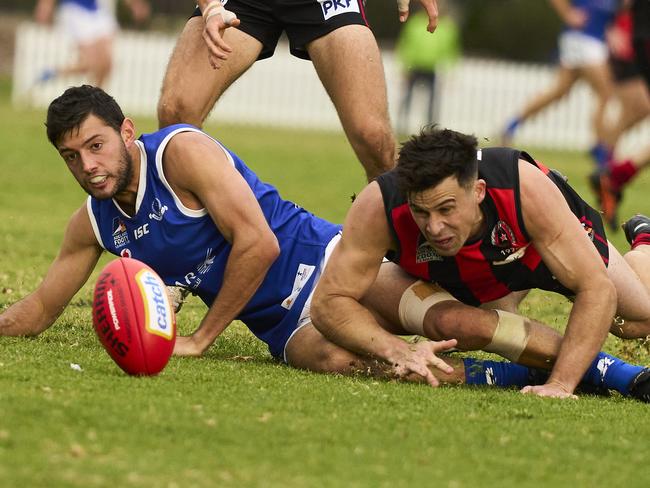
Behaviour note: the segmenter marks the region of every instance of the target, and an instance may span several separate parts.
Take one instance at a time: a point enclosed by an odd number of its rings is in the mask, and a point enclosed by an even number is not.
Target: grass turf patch
[[[523,396],[513,390],[447,387],[433,390],[423,386],[295,371],[272,360],[264,346],[240,324],[233,324],[203,358],[173,358],[158,378],[132,378],[123,374],[104,352],[91,327],[90,303],[96,272],[54,326],[36,339],[0,338],[0,486],[31,486],[290,487],[535,486],[645,486],[649,476],[645,454],[650,425],[645,419],[649,407],[615,395],[609,398],[582,397],[579,401],[557,401]],[[0,201],[0,307],[6,307],[36,287],[58,249],[68,217],[84,202],[84,195],[44,136],[44,112],[16,110],[8,105],[6,83],[0,86],[0,167],[3,175]],[[276,185],[284,196],[329,219],[342,222],[352,194],[363,188],[364,176],[343,135],[255,128],[209,126],[205,129],[235,151],[264,179]],[[583,154],[535,150],[529,151],[547,165],[561,170],[579,192],[592,202],[585,177],[592,165]],[[523,312],[563,330],[570,305],[561,296],[533,291],[523,304]],[[620,213],[650,212],[650,202],[644,194],[650,180],[645,174],[627,191]],[[650,364],[646,344],[609,338],[605,349],[637,363]],[[188,334],[204,315],[205,307],[193,297],[179,315],[179,330]],[[135,120],[141,132],[155,130],[155,120]],[[621,232],[610,236],[621,250],[627,249]],[[97,270],[112,257],[103,257]]]

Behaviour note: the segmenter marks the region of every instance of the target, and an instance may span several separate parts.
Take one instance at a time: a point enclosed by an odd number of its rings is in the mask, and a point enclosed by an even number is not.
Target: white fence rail
[[[333,130],[339,130],[338,117],[311,64],[290,56],[286,45],[280,44],[273,58],[257,63],[226,92],[211,115],[212,119],[229,122]],[[553,69],[546,66],[509,63],[498,61],[465,58],[449,71],[439,77],[437,94],[439,123],[450,128],[473,133],[480,137],[494,138],[506,121],[532,96],[549,85],[553,79]],[[129,114],[154,116],[164,71],[176,37],[153,33],[122,32],[115,44],[114,73],[107,88]],[[55,80],[36,87],[33,81],[44,68],[67,63],[75,54],[74,48],[62,33],[26,22],[17,29],[13,92],[13,99],[16,104],[44,107],[67,86],[84,81],[80,79]],[[590,123],[593,102],[588,87],[579,84],[568,97],[525,124],[518,134],[517,144],[570,149],[586,149],[592,142]],[[391,115],[395,121],[401,90],[400,70],[391,51],[384,51],[382,55],[385,67]],[[650,122],[646,122],[624,137],[622,148],[624,152],[633,152],[636,146],[650,144]],[[415,93],[408,129],[415,131],[423,121],[420,106],[425,103],[424,94]]]

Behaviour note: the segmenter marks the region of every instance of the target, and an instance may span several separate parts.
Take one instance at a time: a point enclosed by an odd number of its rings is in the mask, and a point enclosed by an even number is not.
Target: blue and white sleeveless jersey
[[[579,32],[604,42],[606,30],[613,21],[622,1],[620,0],[572,0],[572,6],[584,10],[587,15],[587,19],[585,25],[579,29],[566,28],[566,30]]]
[[[73,4],[78,6],[86,10],[91,11],[98,11],[98,5],[97,0],[61,0],[60,4]]]
[[[189,131],[202,132],[193,126],[177,124],[151,134],[143,134],[136,143],[140,149],[141,161],[139,185],[134,215],[127,215],[113,199],[99,200],[88,197],[87,207],[94,233],[100,245],[112,254],[135,258],[146,263],[156,271],[167,285],[178,285],[188,288],[210,306],[222,286],[224,272],[231,246],[218,229],[206,209],[195,210],[184,207],[164,176],[162,163],[163,153],[170,139],[180,132]],[[295,329],[303,306],[313,286],[321,258],[329,241],[340,231],[340,227],[317,217],[291,202],[282,199],[275,188],[263,182],[235,155],[215,140],[215,144],[223,149],[229,161],[247,182],[257,199],[270,227],[277,237],[281,251],[256,293],[237,318],[246,324],[255,335],[268,344],[272,355],[281,358],[287,340]]]

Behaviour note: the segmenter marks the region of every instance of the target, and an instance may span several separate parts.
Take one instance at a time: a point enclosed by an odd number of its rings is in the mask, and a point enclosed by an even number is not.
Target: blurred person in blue
[[[471,307],[457,301],[444,303],[445,310],[454,314],[456,339],[408,343],[396,335],[439,335],[439,304],[430,303],[424,334],[421,324],[413,326],[413,317],[428,311],[419,304],[409,311],[415,279],[392,262],[385,262],[361,300],[386,333],[418,360],[419,369],[398,355],[393,360],[344,349],[325,338],[312,323],[311,295],[331,254],[341,242],[340,226],[319,218],[291,202],[282,199],[275,188],[261,181],[236,154],[194,126],[180,124],[137,137],[132,119],[125,117],[115,100],[99,88],[87,86],[69,88],[49,105],[46,126],[48,138],[88,197],[69,220],[59,252],[38,288],[0,313],[0,336],[38,335],[52,325],[91,274],[102,252],[139,259],[153,268],[167,285],[178,285],[200,297],[209,309],[192,334],[177,337],[174,355],[201,356],[234,320],[241,320],[255,336],[267,344],[273,357],[294,367],[318,372],[365,374],[424,382],[436,387],[440,382],[522,387],[545,382],[561,341],[560,333],[536,321],[520,318],[527,335],[526,344],[513,347],[507,340],[489,350],[523,363],[451,358],[444,360],[437,354],[455,346],[467,351],[484,347],[481,331],[495,329],[499,312]],[[584,383],[599,388],[612,388],[643,401],[650,401],[649,391],[628,386],[637,378],[645,378],[647,371],[602,353]]]
[[[115,4],[107,0],[60,0],[57,9],[57,0],[38,0],[34,13],[35,20],[40,24],[48,25],[53,23],[56,11],[57,23],[63,32],[73,40],[77,50],[77,59],[70,64],[58,67],[49,67],[43,70],[36,81],[41,84],[57,77],[63,77],[71,75],[86,75],[90,82],[96,86],[104,86],[111,72],[113,61],[113,41],[118,29],[118,23],[115,14]],[[136,23],[142,23],[150,17],[150,6],[147,0],[123,0],[129,9]]]
[[[396,54],[404,72],[405,86],[398,117],[397,126],[398,133],[407,133],[411,109],[413,92],[416,87],[422,87],[427,93],[427,102],[423,111],[423,124],[429,124],[437,120],[435,101],[436,81],[438,71],[447,67],[459,57],[460,52],[459,33],[458,28],[451,14],[447,12],[448,7],[446,2],[438,1],[439,17],[435,35],[429,35],[425,29],[428,19],[425,12],[418,10],[410,16],[400,32],[396,46]]]
[[[534,97],[515,117],[510,120],[502,131],[501,140],[504,145],[509,145],[519,127],[527,120],[568,94],[578,80],[586,81],[596,96],[596,107],[592,117],[592,126],[595,142],[589,152],[600,168],[605,164],[608,156],[606,145],[605,110],[613,90],[610,69],[608,63],[609,54],[606,39],[606,32],[620,7],[621,0],[548,0],[565,24],[558,40],[559,58],[556,80],[550,88]]]

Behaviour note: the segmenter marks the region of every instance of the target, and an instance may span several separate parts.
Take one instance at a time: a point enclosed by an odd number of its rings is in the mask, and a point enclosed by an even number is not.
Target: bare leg
[[[189,19],[177,42],[167,67],[158,104],[158,112],[159,128],[182,122],[201,127],[216,102],[229,86],[255,62],[262,48],[261,43],[252,37],[234,28],[225,29],[224,40],[233,47],[233,51],[227,61],[218,69],[213,69],[208,62],[208,51],[202,36],[204,23],[200,16]]]
[[[556,80],[550,89],[536,96],[529,104],[525,106],[520,116],[521,122],[533,116],[551,104],[559,100],[567,94],[579,77],[578,71],[560,66],[558,71]]]
[[[110,74],[112,67],[112,37],[106,37],[87,44],[80,44],[78,47],[78,60],[73,64],[57,69],[57,74],[61,76],[76,75],[80,74],[88,76],[94,85],[100,87],[104,86]]]
[[[617,84],[615,88],[615,96],[619,100],[621,107],[620,115],[609,129],[605,142],[610,147],[615,147],[622,134],[647,117],[650,113],[650,95],[647,90],[644,81],[639,77]]]
[[[599,64],[601,65],[586,66],[581,69],[582,78],[585,79],[594,91],[597,97],[596,109],[593,115],[592,122],[593,128],[597,141],[605,141],[607,136],[605,124],[605,111],[607,103],[611,96],[613,90],[610,70],[608,64]]]
[[[385,78],[379,50],[376,42],[370,30],[364,26],[349,25],[337,29],[330,33],[311,42],[307,48],[316,70],[337,111],[343,127],[352,147],[363,166],[369,180],[394,166],[395,150],[395,143],[388,114]]]
[[[624,338],[642,338],[650,334],[650,246],[640,246],[626,254],[623,258],[610,242],[608,275],[616,287],[618,300],[617,314],[625,321],[621,324],[613,324],[610,330],[614,335]]]

